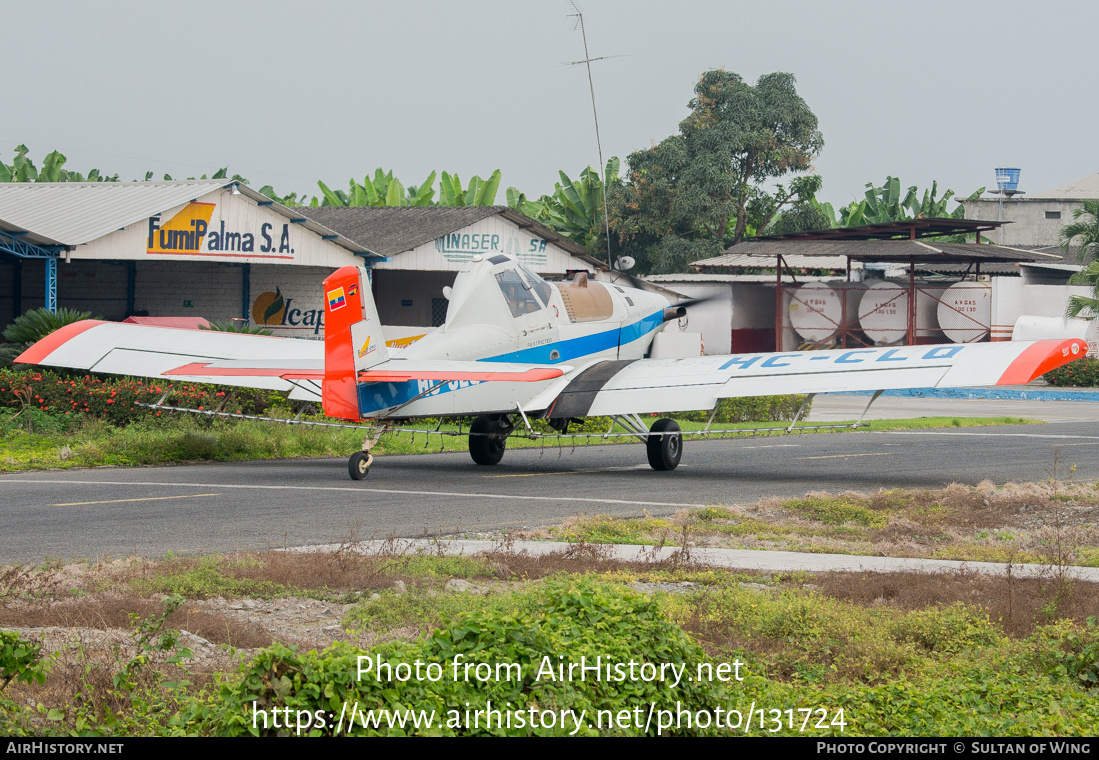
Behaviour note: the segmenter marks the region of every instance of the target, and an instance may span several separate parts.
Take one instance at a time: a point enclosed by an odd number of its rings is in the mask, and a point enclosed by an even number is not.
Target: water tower
[[[1021,192],[1018,187],[1021,170],[1017,168],[1000,167],[995,169],[995,175],[999,198],[997,221],[1003,222],[1003,202],[1005,197],[1009,198]],[[1000,227],[998,232],[1000,244],[1003,244],[1004,228]]]

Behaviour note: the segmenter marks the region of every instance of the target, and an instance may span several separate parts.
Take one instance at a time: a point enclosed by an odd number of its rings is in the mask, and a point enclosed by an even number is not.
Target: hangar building
[[[559,276],[571,269],[601,269],[586,249],[509,207],[420,207],[386,208],[286,207],[237,182],[224,179],[118,183],[0,183],[0,329],[27,310],[42,306],[78,309],[113,321],[131,317],[182,317],[215,321],[243,320],[269,328],[277,335],[314,338],[323,337],[321,281],[339,266],[365,264],[372,272],[373,290],[388,338],[417,336],[444,320],[447,302],[441,290],[473,255],[490,251],[513,253],[542,275]]]
[[[313,220],[387,258],[372,265],[373,292],[388,340],[424,334],[425,329],[443,324],[448,304],[441,290],[453,283],[456,272],[477,253],[510,253],[539,274],[552,278],[577,269],[597,270],[606,268],[586,248],[507,206],[474,206],[470,207],[313,207],[297,209]]]
[[[73,308],[115,321],[131,316],[206,318],[213,321],[244,319],[277,324],[280,334],[316,337],[322,330],[318,283],[335,269],[378,259],[368,249],[238,183],[221,180],[109,183],[0,183],[0,328],[27,310],[41,306]],[[312,297],[299,303],[285,289],[287,283],[308,283]]]

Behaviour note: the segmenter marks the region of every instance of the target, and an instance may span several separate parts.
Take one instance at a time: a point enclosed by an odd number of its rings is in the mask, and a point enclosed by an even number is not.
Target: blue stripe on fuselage
[[[586,336],[521,350],[479,360],[489,362],[512,362],[538,364],[554,364],[607,351],[643,338],[663,323],[663,309],[630,325]],[[360,415],[366,415],[408,402],[435,382],[411,380],[402,382],[379,382],[359,383],[357,387]],[[460,389],[478,382],[454,381],[441,386],[431,396]],[[550,359],[550,353],[555,350],[560,351],[560,356],[555,359]]]
[[[589,335],[530,348],[486,358],[479,361],[528,363],[539,364],[554,364],[585,357],[618,347],[640,339],[660,326],[663,322],[663,309],[627,326]],[[555,350],[559,352],[559,358],[550,358],[550,353]]]
[[[438,384],[436,380],[408,380],[399,382],[367,382],[357,384],[357,391],[360,415],[365,415],[406,403]],[[441,384],[426,396],[431,397],[479,384],[481,381],[456,380]]]
[[[663,308],[649,316],[635,323],[621,328],[620,333],[619,345],[623,346],[641,338],[658,327],[663,324]]]

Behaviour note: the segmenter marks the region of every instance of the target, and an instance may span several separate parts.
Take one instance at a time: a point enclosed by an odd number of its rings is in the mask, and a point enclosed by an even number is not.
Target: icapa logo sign
[[[308,330],[317,336],[324,325],[323,318],[324,310],[294,307],[295,296],[285,296],[278,285],[275,290],[262,292],[252,301],[251,314],[253,324],[265,327],[297,331]]]

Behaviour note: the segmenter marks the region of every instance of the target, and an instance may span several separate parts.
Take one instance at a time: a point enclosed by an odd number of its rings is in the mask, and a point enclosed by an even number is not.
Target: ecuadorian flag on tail
[[[327,292],[327,297],[330,311],[334,311],[341,308],[346,305],[346,301],[345,297],[344,288],[341,287]]]

